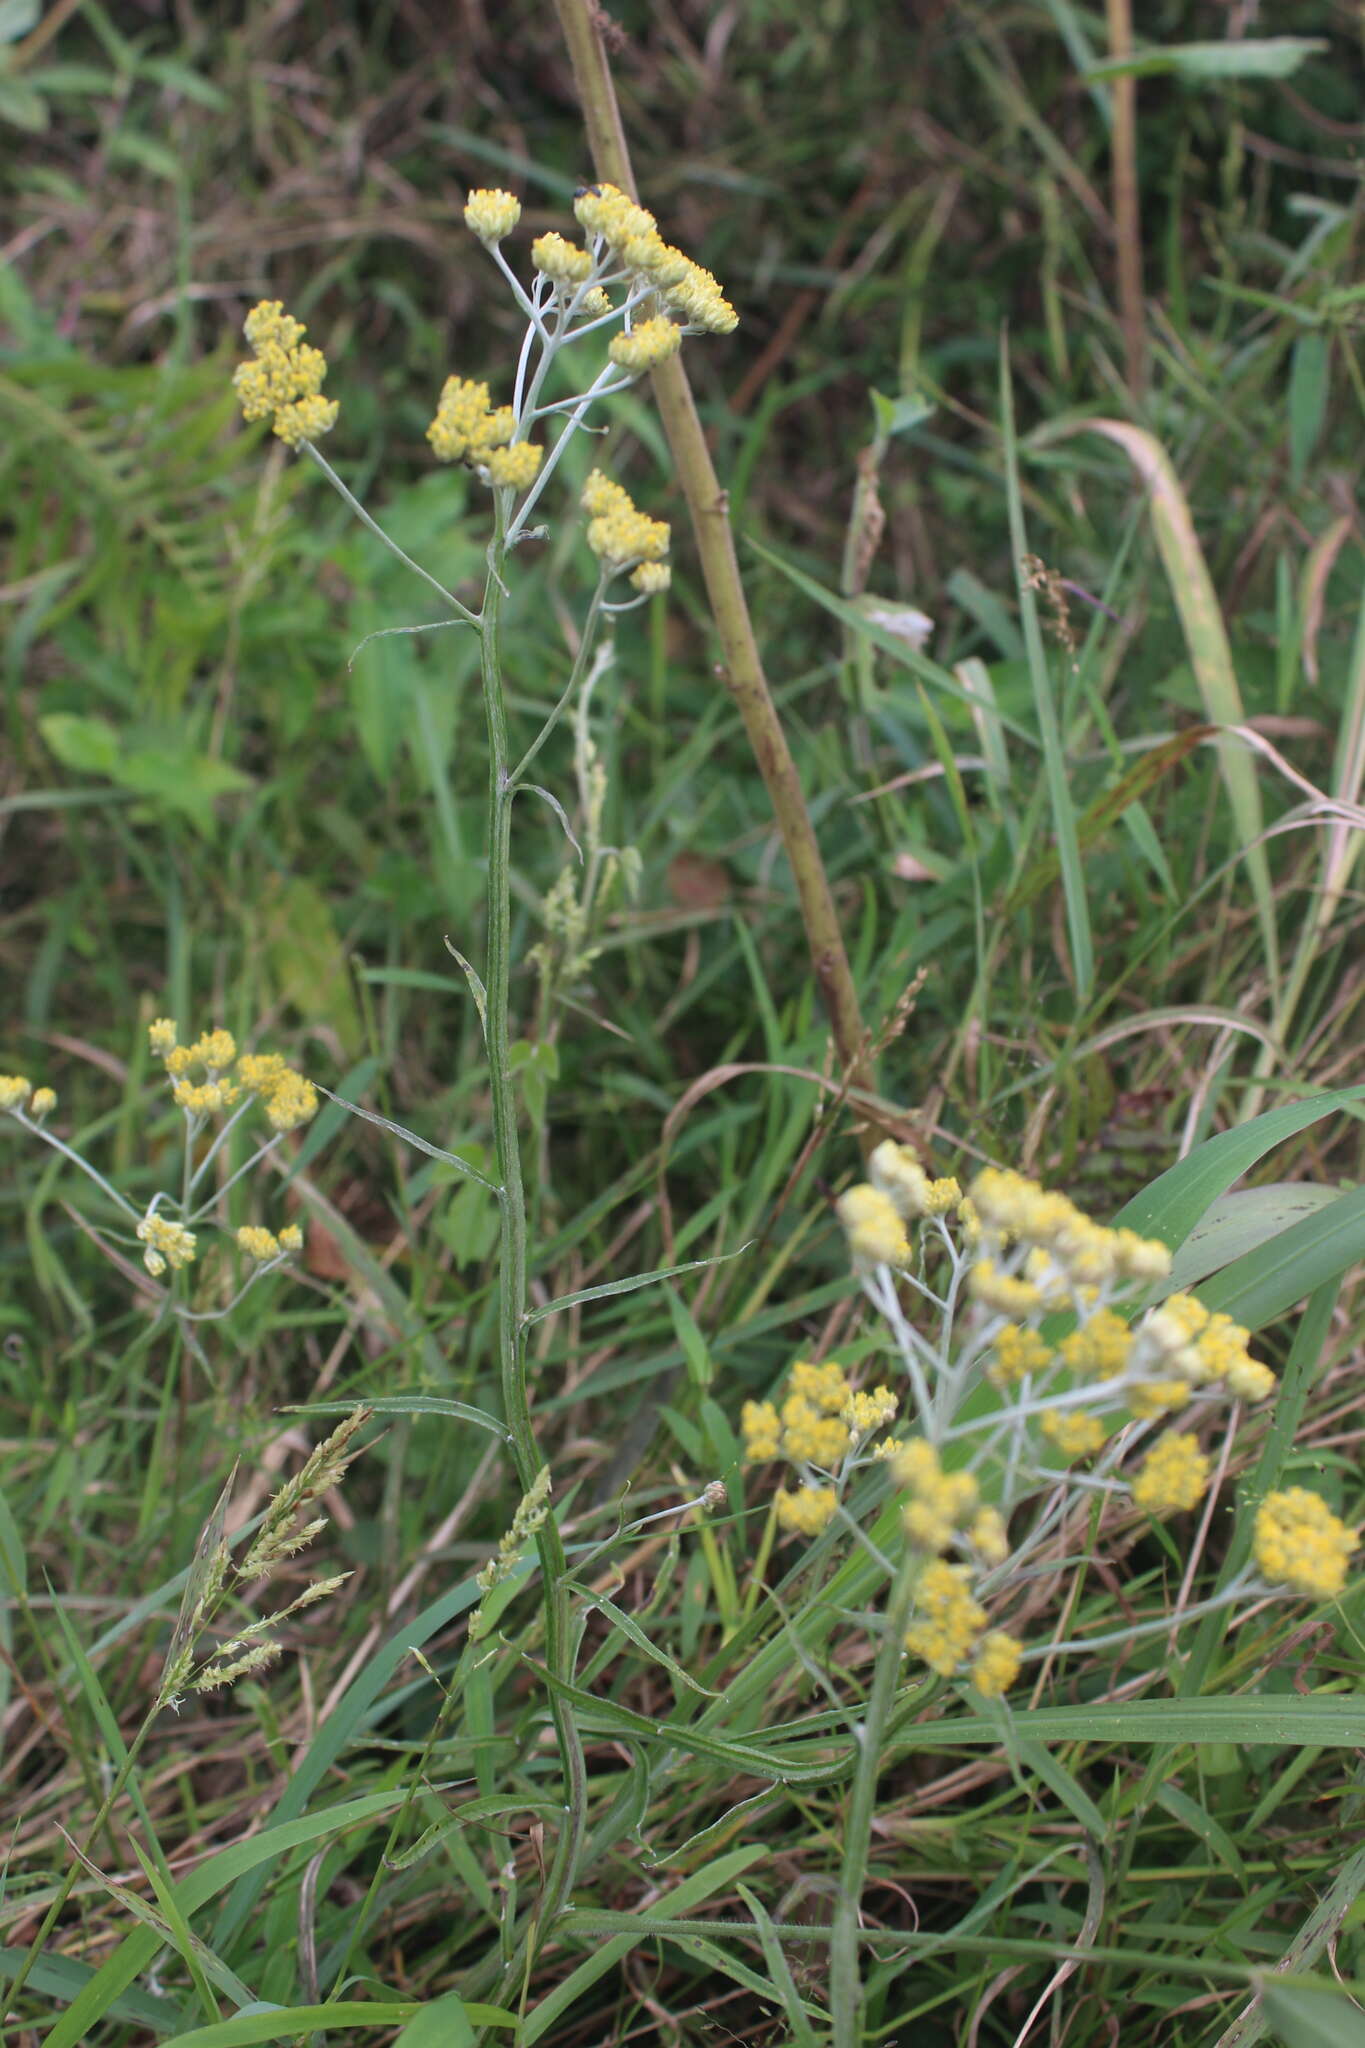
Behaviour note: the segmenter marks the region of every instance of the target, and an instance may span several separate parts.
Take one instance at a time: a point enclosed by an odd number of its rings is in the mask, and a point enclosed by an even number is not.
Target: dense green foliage
[[[1103,12],[1055,0],[966,5],[629,3],[614,64],[644,197],[739,305],[741,330],[688,355],[767,663],[833,877],[886,1100],[948,1171],[1004,1159],[1109,1217],[1213,1133],[1360,1076],[1359,807],[1365,782],[1365,640],[1360,591],[1360,20],[1344,3],[1274,9],[1279,53],[1229,42],[1229,9],[1187,0],[1141,9],[1137,142],[1145,378],[1135,391],[1117,295]],[[315,1081],[479,1165],[490,1157],[488,1066],[458,951],[482,959],[486,758],[475,644],[456,629],[367,638],[434,619],[423,593],[310,469],[235,417],[228,380],[246,307],[270,295],[307,319],[343,408],[327,454],[400,545],[466,596],[482,577],[488,495],[430,459],[423,432],[450,371],[510,384],[520,328],[460,217],[467,186],[515,185],[533,230],[559,226],[590,165],[553,8],[304,5],[286,9],[72,11],[49,40],[13,11],[0,172],[0,555],[6,726],[0,769],[0,1066],[57,1088],[59,1130],[136,1202],[156,1187],[176,1124],[145,1042],[154,1015],[282,1048]],[[98,1804],[101,1774],[155,1697],[181,1581],[235,1460],[241,1520],[330,1422],[282,1411],[391,1404],[321,1546],[347,1589],[298,1624],[298,1657],[156,1724],[131,1806],[104,1829],[22,2012],[45,2028],[146,1912],[137,1851],[175,1874],[247,1837],[262,1849],[178,1886],[169,1956],[143,1927],[125,1979],[57,2041],[162,2042],[253,1999],[299,2008],[342,1997],[330,2039],[390,2039],[403,2001],[489,1996],[555,1824],[536,1606],[509,1587],[504,1643],[445,1718],[411,1647],[449,1676],[471,1587],[518,1505],[510,1467],[447,1404],[496,1407],[494,1205],[439,1161],[329,1103],[229,1219],[298,1217],[307,1251],[192,1348],[149,1326],[135,1282],[91,1241],[96,1201],[63,1161],[0,1123],[0,1701],[12,1847],[1,1937],[11,1969]],[[867,1590],[759,1556],[768,1503],[741,1465],[735,1418],[798,1356],[872,1351],[827,1196],[856,1166],[784,860],[723,678],[659,424],[642,385],[616,405],[607,450],[641,505],[676,524],[673,592],[623,620],[592,723],[608,782],[602,837],[630,857],[602,906],[594,959],[566,983],[529,963],[567,846],[552,809],[522,806],[514,842],[516,1051],[541,1303],[658,1266],[724,1258],[678,1284],[590,1302],[533,1329],[535,1415],[575,1559],[634,1517],[727,1481],[729,1511],[655,1528],[582,1567],[592,1834],[576,1937],[540,1958],[518,2041],[804,2042],[823,1993],[849,1714],[868,1657]],[[1248,1973],[1284,1960],[1365,1980],[1358,1894],[1361,1598],[1335,1608],[1080,1660],[1012,1732],[949,1696],[894,1727],[868,1882],[870,2040],[993,2044],[1051,2038],[1250,2043]],[[1239,1434],[1221,1499],[1285,1475],[1359,1518],[1358,1109],[1280,1124],[1187,1198],[1177,1243],[1239,1174],[1263,1190],[1198,1272],[1287,1377],[1284,1408]],[[509,591],[509,701],[530,734],[566,679],[591,574],[567,486]],[[1067,1637],[1198,1596],[1224,1567],[1231,1519],[1104,1531],[1075,1580]],[[1287,2044],[1356,2039],[1290,1987],[1267,2010]],[[536,771],[582,826],[568,727]],[[627,1938],[642,1910],[718,1929]],[[702,1734],[695,1751],[651,1739],[663,1719]]]

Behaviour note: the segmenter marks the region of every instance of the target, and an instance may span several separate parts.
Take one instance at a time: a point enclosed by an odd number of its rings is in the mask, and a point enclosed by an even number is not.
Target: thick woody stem
[[[793,758],[768,687],[736,560],[726,495],[718,482],[682,361],[675,355],[651,372],[657,403],[689,511],[708,598],[723,651],[725,685],[736,705],[765,784],[796,886],[814,972],[831,1028],[843,1080],[858,1103],[865,1151],[883,1134],[876,1126],[875,1079],[870,1047],[833,898]],[[602,38],[603,15],[592,0],[556,0],[598,175],[634,196],[636,185]]]

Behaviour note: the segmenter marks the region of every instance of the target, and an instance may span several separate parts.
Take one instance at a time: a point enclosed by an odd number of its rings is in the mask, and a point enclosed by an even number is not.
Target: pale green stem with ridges
[[[481,617],[482,680],[489,744],[488,927],[486,967],[486,1025],[495,1154],[501,1216],[499,1371],[504,1413],[521,1492],[527,1494],[545,1462],[535,1438],[528,1397],[525,1346],[527,1291],[527,1218],[510,1051],[510,833],[515,787],[509,768],[507,726],[501,674],[501,618],[506,521],[501,501]],[[586,1778],[581,1742],[568,1704],[552,1695],[551,1707],[565,1780],[565,1818],[532,1923],[503,1975],[507,1989],[523,1981],[526,1945],[551,1928],[573,1885],[585,1828]],[[566,1559],[556,1521],[550,1514],[537,1532],[536,1545],[543,1578],[547,1668],[565,1683],[572,1678],[572,1635]]]

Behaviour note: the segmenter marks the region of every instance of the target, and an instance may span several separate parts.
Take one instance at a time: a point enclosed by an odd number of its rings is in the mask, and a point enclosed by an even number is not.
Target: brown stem
[[[1139,403],[1145,383],[1145,350],[1139,193],[1136,157],[1136,79],[1130,74],[1114,79],[1111,90],[1112,124],[1112,202],[1117,249],[1119,307],[1129,393]],[[1131,0],[1106,0],[1110,61],[1123,62],[1132,56]]]
[[[852,1092],[865,1096],[875,1089],[872,1056],[829,884],[792,756],[768,687],[739,572],[725,494],[718,481],[681,359],[676,355],[652,371],[654,391],[680,483],[687,500],[708,597],[723,653],[725,683],[738,709],[766,787],[796,885],[815,975],[832,1031],[843,1080]],[[592,0],[555,0],[577,84],[597,175],[635,196],[634,178],[603,39],[610,20]],[[864,1125],[861,1142],[874,1142],[882,1133]]]

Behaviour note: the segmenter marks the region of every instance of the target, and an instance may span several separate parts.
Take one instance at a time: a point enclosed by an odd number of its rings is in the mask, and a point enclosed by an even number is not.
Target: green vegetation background
[[[1068,1190],[1103,1216],[1245,1103],[1357,1078],[1361,976],[1359,885],[1347,883],[1287,1012],[1274,997],[1323,880],[1304,790],[1261,760],[1267,867],[1259,895],[1216,749],[1197,743],[1208,700],[1133,468],[1110,442],[1058,430],[1089,416],[1139,419],[1175,464],[1224,615],[1246,720],[1315,789],[1337,794],[1359,703],[1361,25],[1346,4],[1277,6],[1273,33],[1322,39],[1288,77],[1192,77],[1155,66],[1137,100],[1146,390],[1134,402],[1117,309],[1107,87],[1083,75],[1105,50],[1099,14],[1068,4],[623,4],[615,68],[645,201],[740,307],[738,335],[690,344],[689,367],[729,496],[760,635],[834,879],[887,1100],[920,1118],[940,1162],[1003,1157]],[[6,732],[0,772],[0,1064],[58,1088],[62,1120],[130,1191],[156,1185],[160,1116],[143,1028],[158,1013],[280,1047],[317,1079],[477,1161],[488,1134],[478,1027],[446,941],[479,956],[484,759],[472,643],[455,631],[363,642],[380,628],[426,622],[423,596],[306,468],[235,420],[227,382],[248,305],[280,296],[327,352],[343,414],[328,454],[397,539],[457,589],[480,569],[486,505],[478,487],[430,462],[423,431],[451,371],[511,381],[517,316],[459,215],[469,185],[513,185],[532,231],[559,225],[591,168],[550,7],[304,4],[242,10],[144,7],[7,10],[0,193],[0,556]],[[644,507],[676,524],[674,593],[623,624],[596,734],[610,776],[605,837],[639,852],[638,893],[615,899],[594,970],[547,1026],[525,973],[523,1080],[547,1297],[665,1261],[752,1248],[677,1307],[634,1296],[559,1330],[542,1355],[538,1416],[556,1465],[588,1501],[676,1499],[678,1474],[738,1477],[723,1419],[838,1323],[848,1289],[825,1194],[855,1158],[844,1118],[808,1143],[826,1049],[787,875],[721,679],[662,438],[643,389],[616,409],[607,454]],[[255,1293],[199,1361],[142,1346],[135,1294],[92,1250],[59,1163],[6,1146],[0,1200],[3,1488],[31,1554],[90,1641],[185,1564],[232,1459],[274,1470],[284,1406],[409,1391],[487,1400],[493,1208],[428,1160],[327,1109],[268,1193],[308,1216],[304,1278]],[[155,1805],[169,1847],[233,1837],[353,1658],[503,1532],[513,1504],[480,1439],[414,1418],[373,1453],[336,1546],[360,1577],[309,1682],[249,1687],[168,1733]],[[1116,1987],[1157,2011],[1188,1998],[1158,1953],[1271,1955],[1335,1864],[1339,1781],[1307,1772],[1282,1840],[1263,1842],[1266,1758],[1243,1760],[1192,1816],[1167,1800],[1129,1858],[1151,1970],[1095,1967],[1078,2040],[1095,2040]],[[1007,330],[1025,518],[1096,963],[1086,986],[1056,866],[1002,429],[999,354]],[[1028,1824],[1004,1763],[961,1784],[970,1827],[907,1775],[904,1836],[931,1917],[983,1889],[998,1841]],[[512,596],[513,698],[529,710],[555,696],[588,580],[567,494]],[[20,1863],[50,1871],[80,1815],[96,1750],[86,1702],[50,1696],[20,1749]],[[375,1974],[427,1990],[478,1936],[436,1931],[438,1880],[420,1867],[393,1884],[370,1951]],[[521,815],[515,852],[523,952],[565,851],[551,811]],[[711,1638],[716,1579],[694,1560],[658,1598],[684,1659]],[[1238,9],[1156,0],[1137,25],[1152,46],[1244,33]],[[1330,1124],[1275,1159],[1280,1180],[1354,1178],[1359,1140]],[[884,531],[864,559],[848,540],[859,457],[881,422]],[[627,1968],[598,1988],[584,2039],[627,2039],[653,1995]],[[1329,1474],[1353,1458],[1356,1398],[1329,1374],[1311,1418]],[[908,656],[894,613],[932,618],[931,660],[996,703],[984,724]],[[115,1715],[138,1717],[156,1642],[132,1635],[137,1654],[104,1673]],[[990,1975],[977,1956],[941,1963],[940,2005],[958,2016]],[[788,1811],[772,1843],[797,1882],[829,1860]],[[1349,1654],[1314,1636],[1294,1650],[1313,1684],[1352,1672]],[[660,1980],[684,2040],[700,2032],[674,1957]],[[1215,2041],[1231,2010],[1168,2020],[1170,2041]],[[1037,1893],[1036,1929],[1077,1926],[1072,1895]],[[1025,1963],[1006,2003],[1017,2028],[1047,1969]],[[544,780],[570,800],[569,736],[547,749]],[[752,2001],[727,2019],[747,2041],[774,2039]]]

